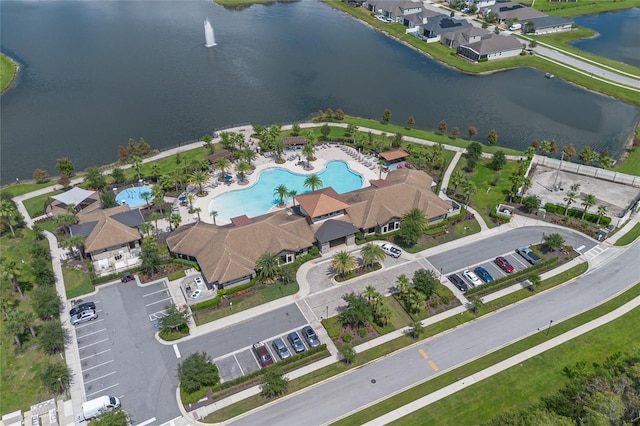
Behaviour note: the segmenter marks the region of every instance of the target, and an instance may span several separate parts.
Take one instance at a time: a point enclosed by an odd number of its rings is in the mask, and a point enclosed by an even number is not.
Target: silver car
[[[291,353],[287,347],[284,343],[281,338],[278,338],[273,341],[272,345],[274,349],[280,358],[284,360],[285,359],[291,357]]]
[[[71,317],[71,321],[72,325],[76,326],[76,325],[96,319],[98,316],[95,310],[85,310]]]

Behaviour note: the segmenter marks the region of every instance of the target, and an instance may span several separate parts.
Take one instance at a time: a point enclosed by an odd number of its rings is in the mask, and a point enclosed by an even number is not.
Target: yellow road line
[[[427,359],[428,357],[426,353],[425,353],[423,349],[419,349],[419,351],[418,351],[424,359]]]
[[[439,369],[435,363],[433,361],[429,360],[428,362],[431,367],[432,367],[434,371],[438,371]]]

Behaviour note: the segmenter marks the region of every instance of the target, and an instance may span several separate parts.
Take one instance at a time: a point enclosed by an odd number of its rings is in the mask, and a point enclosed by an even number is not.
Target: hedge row
[[[210,308],[215,307],[220,304],[224,296],[236,293],[240,291],[246,290],[254,286],[257,281],[257,277],[253,277],[248,283],[240,285],[227,289],[219,289],[215,298],[205,301],[199,303],[192,306],[192,311],[204,310]]]
[[[466,294],[481,297],[485,295],[510,286],[527,278],[535,274],[538,274],[553,269],[559,261],[559,259],[555,257],[544,261],[536,265],[533,265],[523,270],[514,272],[506,276],[493,281],[490,283],[486,283],[479,287],[475,287],[471,289],[467,290]]]
[[[560,216],[564,216],[565,211],[566,207],[558,205],[552,203],[548,203],[544,206],[546,211]],[[582,219],[583,211],[578,209],[570,208],[567,212],[568,216],[573,218]],[[598,215],[591,213],[587,212],[584,217],[584,220],[588,221],[594,224],[598,222]],[[611,218],[607,216],[602,216],[600,220],[599,225],[605,227],[611,223]]]

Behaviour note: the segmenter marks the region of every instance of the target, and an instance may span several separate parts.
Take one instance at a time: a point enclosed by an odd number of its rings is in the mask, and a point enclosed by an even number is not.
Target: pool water
[[[218,211],[216,222],[227,223],[234,217],[242,215],[253,217],[267,213],[272,207],[279,203],[279,199],[274,193],[275,188],[284,183],[289,191],[296,190],[298,195],[311,191],[304,187],[304,181],[309,175],[297,174],[283,168],[275,167],[262,171],[259,175],[257,183],[249,188],[227,192],[213,199],[209,206],[209,211]],[[363,177],[349,168],[346,162],[334,160],[327,163],[326,169],[317,175],[323,182],[322,188],[331,187],[339,194],[349,192],[362,187],[363,183]],[[285,198],[285,201],[290,201],[290,198]]]
[[[146,187],[132,187],[119,192],[116,197],[116,202],[120,205],[127,205],[131,207],[139,207],[147,204],[142,195],[144,193],[151,193],[151,189]],[[149,200],[151,202],[153,198]]]

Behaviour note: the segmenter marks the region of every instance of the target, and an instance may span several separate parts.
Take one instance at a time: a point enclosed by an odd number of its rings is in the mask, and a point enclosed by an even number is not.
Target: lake
[[[606,13],[596,15],[573,17],[574,22],[580,26],[589,28],[599,33],[595,38],[578,40],[570,44],[577,48],[605,57],[635,66],[640,68],[640,8],[633,8],[622,11]]]
[[[578,147],[588,145],[597,150],[608,147],[612,156],[620,155],[625,141],[640,118],[640,108],[575,87],[559,79],[548,79],[533,69],[519,69],[486,76],[468,76],[444,66],[315,0],[305,1],[252,6],[243,10],[228,10],[209,1],[167,2],[128,1],[124,2],[60,2],[0,1],[0,23],[2,27],[2,51],[17,59],[23,66],[17,85],[1,97],[1,182],[30,177],[35,167],[45,168],[53,174],[56,158],[69,157],[78,169],[117,160],[117,145],[126,145],[129,138],[144,137],[151,146],[160,149],[185,143],[221,127],[246,122],[265,125],[309,119],[320,109],[341,108],[348,114],[379,119],[386,108],[392,110],[392,122],[403,124],[413,115],[418,128],[435,129],[442,118],[465,134],[468,126],[477,126],[482,141],[491,129],[496,129],[500,145],[523,149],[534,139],[554,139],[561,145],[572,143]],[[206,49],[203,22],[210,18],[218,45]]]

